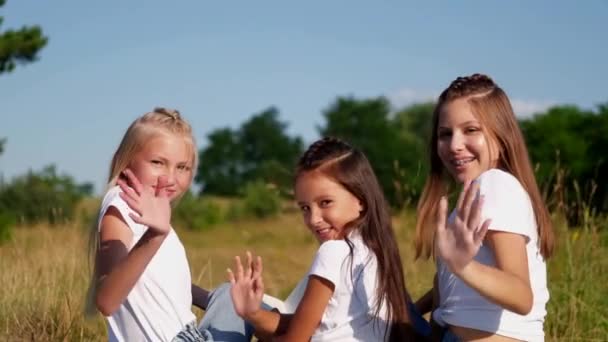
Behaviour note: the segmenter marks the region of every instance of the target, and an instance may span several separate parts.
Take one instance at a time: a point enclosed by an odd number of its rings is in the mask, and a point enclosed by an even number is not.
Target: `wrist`
[[[260,309],[259,308],[254,311],[247,313],[243,316],[244,319],[250,322],[256,322],[259,317],[260,311]]]
[[[157,240],[161,242],[168,236],[170,229],[166,230],[159,230],[155,228],[149,227],[146,231],[142,237],[142,239],[145,239],[149,241],[155,241]]]
[[[472,272],[472,269],[474,261],[472,259],[471,261],[464,265],[464,266],[452,268],[452,273],[462,279],[466,279]]]

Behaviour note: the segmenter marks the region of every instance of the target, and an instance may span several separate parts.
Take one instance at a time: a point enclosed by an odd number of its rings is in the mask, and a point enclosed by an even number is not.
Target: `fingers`
[[[125,192],[120,192],[119,195],[127,204],[127,205],[141,217],[142,213],[141,207],[138,201]]]
[[[442,196],[439,203],[438,209],[436,215],[436,228],[438,232],[445,230],[446,226],[447,211],[448,209],[447,198],[444,196]]]
[[[471,210],[473,202],[476,198],[479,190],[479,182],[473,182],[468,184],[461,194],[461,196],[464,195],[462,202],[459,207],[458,215],[461,220],[466,223],[469,221],[469,217],[471,213]]]
[[[235,268],[236,272],[235,277],[237,282],[243,278],[243,267],[239,256],[235,256]]]
[[[158,177],[157,184],[155,190],[155,196],[158,197],[168,197],[167,192],[168,180],[167,176],[163,175]]]
[[[481,211],[483,204],[483,200],[484,198],[482,194],[481,196],[476,196],[471,205],[469,210],[468,221],[467,220],[466,225],[469,230],[478,230],[481,219]]]
[[[456,208],[458,212],[459,212],[463,204],[466,192],[470,184],[470,181],[465,181],[463,185],[463,188],[460,193],[456,204]]]
[[[487,219],[474,233],[474,242],[477,244],[481,243],[485,237],[486,234],[491,223],[491,219]]]
[[[252,275],[252,270],[253,266],[252,261],[252,255],[250,251],[246,251],[246,261],[247,259],[245,266],[245,273],[244,275],[246,279],[250,279]]]
[[[255,279],[261,278],[262,274],[263,267],[262,262],[262,258],[259,256],[257,256],[253,264],[252,271],[252,278]]]
[[[236,281],[235,277],[231,269],[229,267],[227,270],[228,275],[228,279],[231,284],[231,285],[235,285]]]
[[[139,180],[135,175],[130,169],[124,169],[123,174],[127,177],[128,185],[134,189],[137,194],[141,194],[143,190],[143,186]]]

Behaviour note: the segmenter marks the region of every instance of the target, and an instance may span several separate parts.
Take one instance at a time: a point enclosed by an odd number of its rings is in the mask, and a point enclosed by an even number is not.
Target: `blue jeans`
[[[462,342],[462,340],[448,329],[446,329],[441,341],[442,342]]]
[[[173,341],[214,342],[250,342],[254,332],[254,327],[235,313],[230,291],[231,285],[228,283],[224,283],[209,293],[209,302],[204,316],[197,328],[193,328],[194,324],[187,325],[176,337]],[[272,308],[262,302],[262,309],[269,310]]]

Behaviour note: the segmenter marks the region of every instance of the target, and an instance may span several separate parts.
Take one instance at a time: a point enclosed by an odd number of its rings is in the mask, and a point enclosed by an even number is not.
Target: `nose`
[[[450,140],[450,150],[453,152],[461,151],[464,147],[464,139],[463,135],[457,132],[453,132],[453,133]]]
[[[177,171],[173,168],[167,168],[163,174],[165,177],[166,175],[167,183],[166,181],[167,186],[173,185],[175,182]]]
[[[309,217],[309,225],[313,227],[317,227],[323,221],[321,213],[321,210],[320,210],[314,206],[310,208]]]

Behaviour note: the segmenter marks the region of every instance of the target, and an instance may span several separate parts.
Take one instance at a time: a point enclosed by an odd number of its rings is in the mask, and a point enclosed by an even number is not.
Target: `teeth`
[[[454,160],[453,163],[458,166],[460,166],[470,162],[473,161],[474,158],[470,158],[466,159]]]

